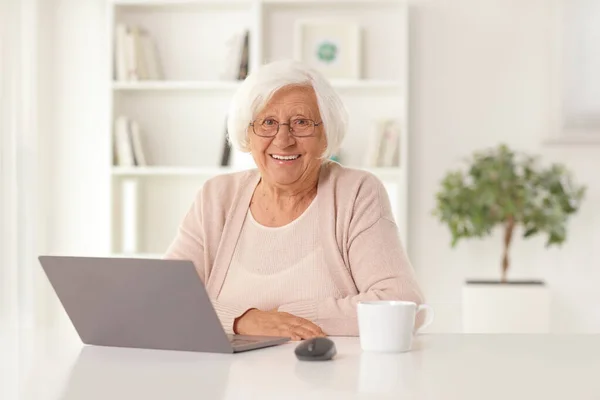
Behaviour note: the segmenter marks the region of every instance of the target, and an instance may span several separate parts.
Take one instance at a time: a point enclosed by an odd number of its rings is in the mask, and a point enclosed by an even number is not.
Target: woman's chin
[[[293,184],[297,182],[301,179],[302,174],[300,168],[269,168],[268,173],[272,180],[276,183],[280,185],[288,185]]]

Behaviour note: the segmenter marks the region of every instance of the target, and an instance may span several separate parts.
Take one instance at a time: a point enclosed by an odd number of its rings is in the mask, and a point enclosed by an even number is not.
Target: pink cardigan
[[[319,325],[327,335],[358,336],[356,305],[360,300],[408,300],[419,304],[423,302],[423,296],[418,286],[413,269],[402,247],[385,188],[377,178],[368,172],[343,167],[335,162],[327,162],[322,165],[319,180],[317,198],[320,215],[328,216],[320,221],[320,234],[327,263],[322,268],[329,268],[336,285],[344,297],[319,300],[309,299],[282,305],[277,309],[310,320]],[[215,177],[209,180],[198,193],[195,200],[180,227],[176,237],[166,253],[165,258],[191,260],[194,264],[226,332],[232,333],[233,321],[249,308],[224,304],[217,299],[223,284],[254,190],[260,179],[257,169]]]

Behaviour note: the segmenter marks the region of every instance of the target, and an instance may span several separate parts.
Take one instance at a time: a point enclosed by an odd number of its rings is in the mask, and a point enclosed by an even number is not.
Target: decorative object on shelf
[[[159,60],[158,53],[155,42],[148,32],[137,26],[128,26],[124,24],[118,24],[115,29],[114,63],[115,67],[115,79],[119,81],[158,80],[163,79],[163,75]]]
[[[351,21],[337,20],[300,20],[296,22],[294,42],[294,58],[318,70],[330,79],[360,79],[361,41],[361,30],[358,24]]]
[[[524,239],[542,233],[547,234],[546,246],[559,245],[566,241],[567,219],[578,210],[585,193],[585,187],[576,185],[567,169],[562,165],[554,164],[546,168],[540,167],[536,157],[514,152],[505,145],[501,145],[496,148],[475,153],[468,163],[466,171],[452,171],[445,176],[441,184],[442,188],[437,194],[437,204],[434,214],[449,227],[452,237],[452,246],[456,245],[460,239],[489,236],[495,227],[500,226],[504,229],[503,240],[504,248],[501,265],[501,281],[468,281],[463,291],[463,321],[465,332],[544,332],[548,330],[549,310],[549,294],[541,281],[508,281],[507,276],[509,268],[509,251],[516,228],[522,227]]]
[[[119,116],[115,122],[115,128],[114,155],[115,165],[122,166],[146,166],[147,164],[146,158],[142,147],[141,130],[137,121],[132,120],[124,116]]]
[[[380,119],[375,121],[375,125],[373,130],[370,134],[368,138],[367,150],[365,154],[364,163],[364,167],[396,167],[400,165],[399,155],[400,153],[400,147],[401,127],[400,122],[394,119]]]

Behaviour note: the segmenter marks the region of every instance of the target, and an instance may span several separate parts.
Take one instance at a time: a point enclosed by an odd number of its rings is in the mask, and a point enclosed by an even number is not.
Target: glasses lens
[[[254,129],[256,134],[262,136],[273,136],[277,134],[278,128],[278,122],[273,119],[260,119],[255,121],[254,125]]]
[[[312,134],[314,130],[314,123],[312,120],[303,118],[295,118],[290,121],[290,125],[294,133],[298,136],[308,136]]]

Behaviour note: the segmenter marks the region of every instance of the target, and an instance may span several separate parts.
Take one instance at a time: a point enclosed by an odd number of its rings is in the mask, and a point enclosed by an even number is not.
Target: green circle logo
[[[317,56],[319,60],[324,62],[329,63],[335,60],[337,56],[338,50],[337,46],[333,42],[325,41],[318,46],[317,51]]]

